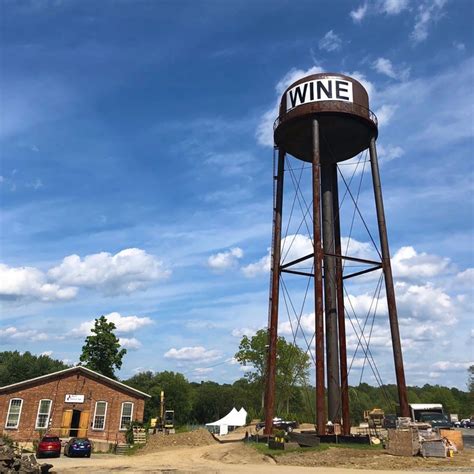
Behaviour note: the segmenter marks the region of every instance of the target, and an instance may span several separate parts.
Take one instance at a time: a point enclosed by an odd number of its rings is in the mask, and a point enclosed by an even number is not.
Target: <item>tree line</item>
[[[152,395],[145,405],[145,422],[160,413],[160,391],[165,391],[165,408],[175,410],[175,417],[178,425],[191,424],[203,424],[219,419],[225,415],[234,407],[244,407],[249,414],[249,419],[262,418],[262,386],[259,380],[239,379],[231,384],[221,384],[211,381],[191,382],[181,373],[169,371],[157,372],[145,371],[121,382]],[[67,368],[65,364],[46,355],[39,356],[15,351],[11,352],[0,352],[0,387]],[[474,398],[473,390],[466,391],[435,385],[426,385],[419,387],[408,387],[408,396],[410,403],[442,403],[448,413],[457,413],[461,418],[471,417]],[[363,411],[378,407],[389,413],[395,413],[394,401],[398,398],[396,385],[385,385],[381,387],[375,387],[363,383],[349,389],[351,422],[356,425],[363,420]],[[300,422],[313,422],[315,418],[315,392],[312,386],[295,385],[284,403],[280,403],[277,415],[286,418],[295,419]]]
[[[238,410],[243,406],[249,415],[249,420],[263,418],[263,396],[265,385],[265,369],[267,350],[267,332],[259,329],[253,337],[243,336],[234,359],[249,369],[244,377],[231,384],[221,384],[211,381],[191,382],[181,373],[169,371],[157,372],[145,371],[121,382],[151,395],[145,404],[145,422],[160,414],[161,390],[165,395],[165,409],[174,409],[176,424],[203,424],[214,421],[224,416],[235,406]],[[315,388],[308,383],[310,363],[308,354],[296,346],[289,343],[282,337],[278,337],[277,346],[278,355],[276,373],[276,415],[301,422],[315,422]],[[80,363],[93,370],[109,377],[117,379],[115,370],[120,368],[127,349],[122,349],[114,331],[115,325],[103,316],[96,319],[90,335],[86,337],[80,357]],[[421,387],[408,387],[408,399],[410,403],[442,403],[447,413],[457,413],[461,418],[472,417],[474,404],[474,365],[468,371],[467,391],[435,385],[425,385]],[[0,352],[0,387],[64,369],[67,365],[46,355],[35,356],[28,352]],[[381,407],[386,413],[396,413],[397,385],[383,385],[377,388],[361,382],[358,386],[349,387],[351,424],[357,424],[363,420],[363,411]]]

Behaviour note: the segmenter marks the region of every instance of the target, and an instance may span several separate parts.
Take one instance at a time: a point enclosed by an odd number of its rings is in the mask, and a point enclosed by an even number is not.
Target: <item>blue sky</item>
[[[46,354],[75,363],[92,319],[106,313],[116,324],[121,341],[129,350],[119,376],[125,378],[141,370],[178,370],[192,380],[233,381],[244,373],[232,359],[242,335],[266,326],[268,301],[268,249],[271,239],[272,201],[272,127],[280,94],[292,81],[309,73],[324,71],[348,73],[364,83],[380,123],[378,145],[408,384],[437,383],[465,388],[468,365],[473,362],[473,245],[472,154],[473,110],[472,3],[468,1],[369,0],[365,1],[198,1],[0,1],[1,8],[0,243],[1,348]],[[384,382],[394,382],[386,311],[381,301],[373,326],[372,350]],[[370,177],[351,161],[342,171],[348,177],[354,172],[354,186],[363,175],[359,204],[376,236]],[[360,314],[367,313],[378,274],[351,284],[347,298]],[[371,255],[369,237],[357,227],[349,250],[355,255]],[[293,227],[295,256],[307,250],[308,234]],[[351,383],[359,382],[363,357],[359,349],[351,374]],[[313,319],[309,300],[301,322],[310,331]],[[282,311],[280,331],[291,340],[290,324]],[[301,298],[305,285],[292,280],[296,299]],[[358,340],[349,327],[350,358]],[[365,370],[363,380],[375,384],[372,372]],[[351,212],[348,207],[343,234],[346,238]]]

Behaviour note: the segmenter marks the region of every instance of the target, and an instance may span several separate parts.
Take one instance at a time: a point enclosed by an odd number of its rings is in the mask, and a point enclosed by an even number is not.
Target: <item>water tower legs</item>
[[[324,331],[323,308],[323,286],[322,275],[323,253],[321,242],[321,223],[320,192],[321,186],[319,125],[317,120],[313,118],[312,125],[312,181],[313,203],[313,234],[314,256],[314,289],[315,311],[315,351],[316,373],[316,415],[317,433],[321,435],[325,434],[326,421],[325,408],[324,360]]]
[[[336,258],[336,279],[338,324],[339,342],[340,370],[341,392],[342,418],[342,435],[350,435],[350,418],[349,399],[348,382],[346,337],[345,324],[344,294],[343,283],[343,275],[342,258]],[[338,184],[338,177],[337,172],[333,174],[333,201],[334,223],[335,251],[335,255],[342,255],[339,205]]]
[[[334,203],[333,184],[337,171],[337,165],[331,163],[321,166],[322,186],[321,190],[322,198],[322,217],[324,260],[324,297],[326,332],[327,379],[328,395],[328,419],[334,423],[340,423],[341,417],[341,407],[339,361],[338,320],[337,307],[336,272],[335,243]]]
[[[269,338],[269,343],[267,357],[267,376],[265,390],[265,429],[264,433],[269,436],[272,432],[273,419],[275,404],[276,360],[277,350],[277,340],[278,336],[277,332],[278,324],[279,296],[280,268],[281,258],[281,240],[283,197],[284,173],[285,151],[279,148],[278,155],[278,165],[277,176],[273,177],[277,181],[274,207],[272,252],[271,273],[271,291],[270,312],[268,324]]]
[[[393,350],[398,392],[400,409],[400,415],[404,417],[409,417],[410,413],[408,403],[404,369],[399,330],[398,319],[394,288],[385,218],[377,154],[375,142],[375,138],[372,138],[369,147],[372,176],[376,207],[380,241],[382,256],[382,261],[385,283]]]

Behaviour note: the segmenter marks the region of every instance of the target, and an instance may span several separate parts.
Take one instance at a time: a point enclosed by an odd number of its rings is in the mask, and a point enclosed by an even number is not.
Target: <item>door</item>
[[[72,420],[73,413],[73,409],[68,409],[63,411],[60,436],[63,437],[68,437]]]
[[[80,438],[88,436],[87,435],[88,427],[89,423],[90,413],[89,411],[82,411],[80,416],[79,425],[78,435],[76,435]]]

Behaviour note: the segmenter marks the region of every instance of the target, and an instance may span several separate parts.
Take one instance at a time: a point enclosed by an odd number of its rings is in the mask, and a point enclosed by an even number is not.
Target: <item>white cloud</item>
[[[253,328],[243,327],[245,328],[234,328],[231,333],[232,336],[240,338],[244,336],[250,337],[254,335],[257,331],[257,329]]]
[[[297,320],[293,317],[291,321],[284,321],[279,324],[279,334],[285,336],[289,336],[293,337],[295,332],[297,337],[302,335],[301,328],[307,336],[313,334],[315,329],[315,315],[313,311],[312,313],[306,314],[301,315],[299,325]],[[311,336],[309,336],[310,340]]]
[[[233,152],[229,153],[210,153],[203,163],[213,168],[213,170],[217,170],[226,176],[234,176],[239,175],[251,169],[255,159],[253,155],[247,152]]]
[[[465,51],[466,47],[464,43],[455,41],[454,40],[453,45],[457,50],[461,51]]]
[[[216,350],[208,350],[201,346],[197,346],[193,347],[184,347],[179,349],[173,348],[167,351],[164,355],[165,358],[199,363],[204,362],[208,362],[213,361],[221,357],[220,351]]]
[[[391,161],[404,155],[405,152],[403,148],[399,146],[394,146],[390,145],[386,146],[382,145],[377,145],[377,152],[381,164]]]
[[[382,0],[380,7],[382,12],[388,15],[396,15],[400,13],[408,7],[409,0]]]
[[[63,285],[49,282],[47,276],[41,271],[33,267],[10,267],[4,264],[0,264],[0,298],[5,299],[38,299],[44,301],[69,300],[76,296],[78,289],[72,286]]]
[[[107,294],[131,293],[137,290],[144,289],[153,281],[169,277],[170,271],[164,268],[162,263],[153,256],[138,248],[129,248],[121,251],[114,255],[104,252],[85,256],[83,260],[79,255],[71,255],[64,258],[61,264],[48,270],[48,276],[59,284],[98,289]]]
[[[53,351],[51,350],[47,351],[45,351],[40,354],[40,356],[46,356],[50,357],[53,353]]]
[[[331,28],[325,35],[318,43],[319,49],[321,49],[330,52],[336,51],[341,49],[342,45],[342,41],[339,35],[337,35]]]
[[[471,290],[472,291],[474,287],[474,268],[469,268],[465,270],[460,272],[456,275],[456,280],[459,285],[465,286]]]
[[[393,79],[404,80],[408,79],[409,73],[409,68],[396,70],[393,65],[391,61],[387,58],[379,57],[372,63],[372,68],[381,74],[383,74]]]
[[[26,184],[26,187],[31,188],[35,190],[37,190],[43,187],[43,184],[41,179],[40,178],[36,178],[33,182],[29,183]]]
[[[313,248],[311,240],[309,237],[301,234],[292,234],[282,239],[281,243],[282,257],[282,263],[289,262],[306,255],[308,255],[313,252]],[[270,249],[267,249],[268,251],[267,255],[261,258],[261,259],[242,268],[242,271],[247,278],[252,278],[270,271],[271,262]]]
[[[19,329],[15,327],[11,326],[4,329],[0,329],[0,341],[2,344],[13,343],[18,343],[18,341],[26,341],[33,342],[44,341],[50,339],[49,335],[45,332],[41,332],[35,329]]]
[[[399,248],[392,258],[392,269],[395,278],[418,279],[424,279],[437,276],[446,271],[451,263],[449,259],[425,253],[417,253],[413,247],[409,246]]]
[[[153,320],[148,317],[141,317],[133,315],[129,316],[123,316],[117,312],[112,312],[104,315],[109,322],[113,322],[116,327],[115,334],[125,334],[130,333],[142,328],[153,324]],[[91,330],[94,326],[95,320],[90,320],[82,323],[76,328],[71,331],[71,335],[79,337],[90,336]]]
[[[413,30],[410,37],[417,43],[424,41],[428,36],[428,31],[430,26],[441,18],[443,8],[446,3],[446,0],[431,0],[422,2],[418,5],[418,9]]]
[[[141,347],[142,344],[135,338],[121,338],[123,337],[119,338],[119,342],[122,347],[126,349],[132,350],[136,350]]]
[[[212,269],[219,272],[233,268],[237,267],[238,260],[242,258],[244,254],[242,249],[238,247],[234,247],[224,252],[220,252],[216,254],[212,255],[208,258],[208,266]]]
[[[362,21],[365,16],[366,16],[368,8],[368,4],[364,2],[364,4],[360,6],[355,10],[350,11],[350,15],[354,22],[358,23]]]
[[[194,369],[194,373],[197,375],[203,375],[211,373],[213,370],[213,368],[203,368],[199,367]]]
[[[454,300],[444,290],[429,283],[420,285],[397,282],[395,286],[396,292],[399,317],[406,319],[409,324],[409,320],[420,321],[430,321],[440,323],[444,326],[453,326],[458,320],[457,316],[458,312]]]
[[[380,127],[387,125],[390,121],[398,107],[396,105],[384,104],[382,106],[375,111],[376,117],[377,116],[379,128]]]
[[[318,66],[314,66],[306,70],[304,70],[293,68],[284,75],[277,83],[275,89],[277,96],[273,106],[262,115],[256,130],[256,136],[258,143],[264,146],[273,147],[274,143],[273,138],[273,125],[279,114],[279,105],[282,94],[287,87],[299,79],[309,75],[324,72],[322,68]]]
[[[443,361],[440,361],[433,363],[432,368],[438,371],[444,372],[449,371],[463,371],[467,370],[470,366],[474,365],[474,361],[466,362]]]
[[[242,270],[243,274],[248,278],[253,278],[260,275],[270,272],[271,261],[270,254],[267,255],[258,260],[257,262],[251,263],[243,267]]]

